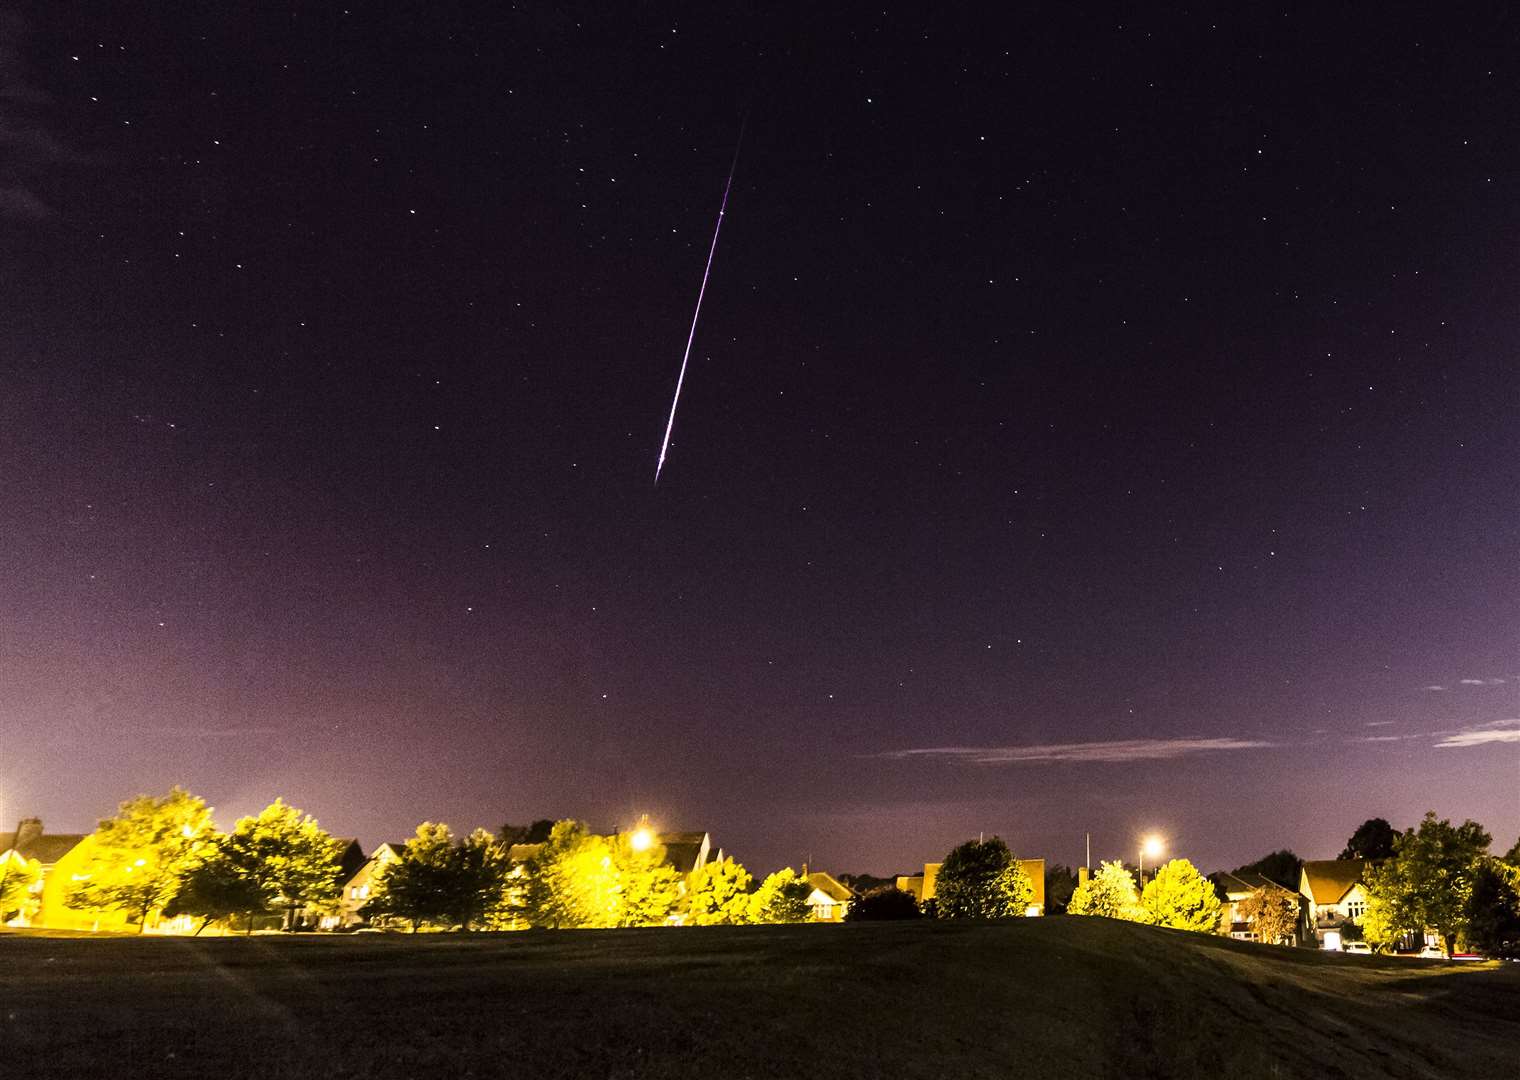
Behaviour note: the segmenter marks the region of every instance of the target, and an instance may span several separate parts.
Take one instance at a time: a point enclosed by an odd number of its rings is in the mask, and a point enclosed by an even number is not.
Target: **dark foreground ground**
[[[1314,1077],[1520,1078],[1520,965],[1466,965],[1270,949],[1098,919],[1046,918],[992,925],[898,924],[539,933],[468,937],[451,935],[137,940],[0,935],[0,1075],[22,1077],[247,1077],[299,1078],[499,1077],[908,1078],[1011,1077]]]

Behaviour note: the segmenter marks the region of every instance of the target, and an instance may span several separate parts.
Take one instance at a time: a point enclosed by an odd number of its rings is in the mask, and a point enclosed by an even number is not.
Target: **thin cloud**
[[[1520,717],[1486,723],[1447,734],[1434,743],[1435,748],[1461,748],[1498,743],[1520,743]]]
[[[1464,678],[1459,681],[1460,685],[1469,686],[1494,686],[1503,685],[1506,681],[1505,679],[1491,677],[1489,678]]]
[[[1423,688],[1427,691],[1435,692],[1444,691],[1448,689],[1445,685],[1428,685]]]
[[[1012,746],[972,747],[955,746],[907,749],[885,752],[875,756],[898,760],[933,759],[979,765],[995,765],[1046,762],[1116,763],[1152,760],[1166,760],[1201,754],[1267,748],[1277,745],[1266,741],[1225,737],[1206,738],[1138,739]]]
[[[1395,721],[1387,720],[1381,720],[1377,721],[1370,721],[1365,723],[1364,726],[1369,727],[1374,727],[1389,726],[1395,723]]]

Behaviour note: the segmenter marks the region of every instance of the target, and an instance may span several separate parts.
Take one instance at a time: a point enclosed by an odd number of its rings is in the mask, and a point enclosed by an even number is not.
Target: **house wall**
[[[51,868],[46,868],[39,910],[32,925],[53,929],[126,931],[136,929],[136,924],[129,922],[128,912],[118,910],[75,908],[68,904],[69,895],[85,877],[94,847],[93,838],[87,838],[63,856]]]

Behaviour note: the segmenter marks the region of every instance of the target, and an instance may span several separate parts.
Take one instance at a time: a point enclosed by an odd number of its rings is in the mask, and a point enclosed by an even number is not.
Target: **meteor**
[[[731,168],[725,185],[719,212],[700,288],[666,427],[657,463],[654,483],[657,486],[666,458],[676,412],[688,365],[690,353],[715,254],[728,199],[747,122],[747,115],[742,123]]]

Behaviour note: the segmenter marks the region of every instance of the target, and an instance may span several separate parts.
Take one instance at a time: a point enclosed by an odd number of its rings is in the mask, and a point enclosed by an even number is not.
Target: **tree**
[[[1516,842],[1503,857],[1503,861],[1512,866],[1520,868],[1520,838]]]
[[[753,881],[751,875],[739,864],[730,857],[719,861],[709,862],[690,875],[685,902],[688,924],[696,926],[745,923],[749,921],[749,896]]]
[[[750,895],[748,921],[756,923],[795,923],[807,921],[812,914],[808,902],[812,888],[806,877],[788,867],[768,875],[756,891]]]
[[[210,812],[203,800],[176,786],[164,797],[141,795],[123,802],[115,816],[101,821],[89,842],[92,846],[80,884],[69,893],[70,906],[124,911],[141,933],[151,913],[162,910],[178,891],[183,875],[198,862],[211,840],[214,828]]]
[[[1270,884],[1256,889],[1237,904],[1236,910],[1240,917],[1250,925],[1261,942],[1271,944],[1294,939],[1298,926],[1301,905],[1297,895]]]
[[[1055,863],[1048,867],[1045,874],[1045,911],[1050,914],[1064,914],[1079,882],[1076,872],[1064,864]]]
[[[447,824],[426,822],[418,827],[415,837],[404,845],[400,857],[383,869],[376,883],[376,897],[362,910],[366,917],[385,916],[400,918],[410,923],[414,933],[423,923],[468,930],[501,924],[509,908],[508,876],[512,868],[506,845],[481,828],[456,842]]]
[[[1415,932],[1433,928],[1440,936],[1448,955],[1455,940],[1467,928],[1474,878],[1486,857],[1491,837],[1478,823],[1468,820],[1456,827],[1448,820],[1438,820],[1432,810],[1425,815],[1418,828],[1407,830],[1396,842],[1392,859],[1370,870],[1365,879],[1370,898],[1375,898],[1379,911],[1378,919],[1386,922],[1388,930],[1398,928]]]
[[[684,876],[666,861],[664,847],[655,843],[642,849],[635,845],[631,834],[623,834],[609,840],[620,893],[614,925],[626,927],[639,926],[656,926],[666,924],[679,906],[686,882]]]
[[[1498,859],[1487,859],[1481,863],[1475,875],[1469,905],[1467,935],[1470,945],[1477,951],[1491,958],[1520,959],[1520,868]]]
[[[1399,835],[1385,818],[1373,818],[1363,822],[1348,840],[1345,848],[1338,857],[1344,859],[1382,860],[1393,856],[1395,843]]]
[[[443,879],[442,913],[448,923],[466,930],[497,925],[508,908],[507,878],[512,866],[507,847],[484,829],[476,829],[454,846],[447,862]]]
[[[251,934],[254,913],[267,909],[268,899],[249,867],[240,860],[241,853],[228,847],[228,837],[218,837],[201,859],[186,872],[175,895],[162,911],[167,916],[188,915],[202,919],[196,930],[197,935],[212,921],[228,920],[237,915],[245,916],[245,928]]]
[[[1088,915],[1135,921],[1142,920],[1134,879],[1121,861],[1101,862],[1098,872],[1074,891],[1066,910],[1068,915]]]
[[[862,896],[852,903],[844,917],[847,922],[917,919],[922,913],[916,900],[912,894],[894,887],[879,888]]]
[[[605,927],[657,925],[667,921],[679,901],[684,883],[682,875],[665,862],[665,849],[656,843],[639,851],[631,835],[608,837],[592,835],[581,822],[563,821],[556,823],[549,838],[528,863],[529,883],[525,891],[526,906],[533,925],[548,927]]]
[[[1033,896],[1033,887],[1021,866],[1001,839],[995,836],[987,840],[967,841],[948,852],[940,868],[935,889],[939,918],[998,918],[1025,914]]]
[[[267,899],[267,904],[283,906],[287,910],[286,927],[293,927],[297,913],[308,904],[322,903],[335,897],[341,887],[339,861],[342,847],[311,818],[278,798],[255,817],[244,817],[238,821],[228,839],[228,847],[236,856],[236,864],[244,869]]]
[[[3,863],[0,867],[0,924],[22,915],[32,916],[39,902],[34,890],[42,880],[40,863],[25,858],[13,850],[0,856]]]
[[[1389,869],[1386,865],[1369,871],[1364,880],[1369,893],[1361,924],[1362,937],[1373,950],[1380,953],[1390,951],[1407,936],[1421,931],[1422,927],[1407,905],[1402,903],[1389,891],[1384,888],[1380,878]]]
[[[1296,890],[1299,882],[1302,861],[1292,850],[1282,849],[1273,852],[1255,861],[1236,868],[1231,873],[1236,876],[1251,874],[1257,874],[1275,883],[1291,890]]]
[[[1187,859],[1179,858],[1165,863],[1146,884],[1140,899],[1146,921],[1154,925],[1205,933],[1218,933],[1221,929],[1222,904],[1212,884]]]

